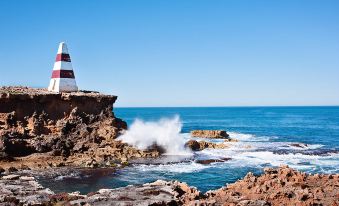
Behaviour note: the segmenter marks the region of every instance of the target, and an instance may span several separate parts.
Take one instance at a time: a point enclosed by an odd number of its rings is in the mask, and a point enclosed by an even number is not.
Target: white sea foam
[[[212,165],[204,165],[193,162],[187,162],[183,163],[170,164],[150,165],[139,165],[134,168],[138,169],[140,171],[146,172],[153,171],[164,172],[183,173],[191,173],[195,172],[208,168],[212,167]]]
[[[236,139],[240,141],[244,141],[253,139],[255,136],[251,134],[246,134],[234,132],[226,132],[229,134],[230,138]]]
[[[270,136],[272,137],[266,136],[257,136],[252,134],[248,134],[233,132],[226,132],[229,134],[230,138],[236,139],[240,141],[269,141],[270,139],[274,139],[277,137]]]
[[[324,146],[325,145],[319,144],[310,144],[306,146],[310,149],[318,149]]]
[[[331,173],[333,170],[322,168],[339,168],[339,154],[329,154],[325,156],[304,154],[291,152],[284,154],[275,153],[274,150],[287,149],[289,148],[295,150],[287,145],[292,144],[288,142],[237,142],[239,143],[232,144],[230,148],[224,149],[206,149],[196,153],[198,156],[207,159],[214,159],[218,158],[221,159],[227,157],[232,158],[231,160],[223,163],[226,167],[259,167],[287,165],[294,168],[311,172],[314,170],[320,170],[324,173]],[[309,144],[306,148],[302,148],[299,150],[308,150],[323,147],[323,145],[317,144]],[[338,173],[338,169],[334,171]],[[218,166],[222,167],[224,166],[220,165]]]
[[[148,165],[137,165],[133,168],[140,172],[161,172],[158,174],[165,173],[191,173],[198,172],[205,169],[220,168],[224,168],[253,167],[261,168],[266,167],[275,167],[283,165],[288,165],[293,168],[310,172],[315,171],[320,171],[323,173],[335,173],[339,172],[338,169],[332,169],[335,168],[339,168],[339,154],[335,154],[328,156],[305,155],[300,153],[294,154],[291,153],[287,154],[277,154],[267,151],[240,151],[236,149],[206,149],[195,154],[201,159],[221,159],[227,157],[233,158],[230,160],[216,164],[204,165],[200,164],[193,161],[189,162],[176,163],[172,164]]]
[[[318,149],[324,146],[325,145],[319,144],[302,144],[302,142],[300,147],[296,146],[293,145],[296,143],[290,142],[287,146],[295,150],[305,150],[314,149]]]
[[[260,152],[245,152],[239,153],[233,156],[233,163],[237,165],[255,166],[268,165],[274,166],[287,165],[297,169],[303,169],[310,170],[317,167],[339,167],[339,155],[335,154],[328,156],[306,155],[298,153],[296,154],[288,153],[290,154],[276,154],[272,152],[266,151]]]
[[[278,154],[272,151],[264,151],[273,148],[279,149],[284,148],[289,148],[285,146],[291,143],[287,142],[238,142],[231,145],[231,147],[226,149],[206,149],[195,153],[195,159],[221,159],[227,157],[231,158],[231,160],[215,164],[205,165],[199,164],[193,161],[169,164],[151,165],[135,165],[134,169],[135,169],[139,172],[149,172],[160,175],[159,178],[164,173],[191,173],[198,172],[205,169],[222,168],[226,169],[230,167],[234,168],[251,167],[261,168],[266,167],[276,167],[282,165],[288,165],[293,168],[309,172],[335,173],[339,172],[339,170],[334,168],[339,168],[339,154],[330,154],[326,156],[312,155],[297,153]],[[308,149],[321,147],[323,145],[308,145]]]
[[[136,165],[135,168],[142,172],[151,171],[162,172],[185,173],[191,173],[212,167],[248,167],[246,166],[254,167],[273,166],[288,165],[294,168],[309,171],[317,169],[320,170],[327,168],[339,167],[338,154],[334,154],[325,156],[309,155],[294,152],[300,150],[300,151],[320,148],[324,145],[316,144],[309,144],[304,147],[299,147],[291,146],[292,142],[270,142],[270,140],[277,137],[259,136],[234,132],[228,132],[231,138],[239,140],[239,142],[229,143],[230,147],[226,149],[206,149],[195,153],[197,159],[221,159],[227,157],[233,158],[230,160],[220,164],[204,165],[193,162],[153,165]],[[189,133],[180,133],[182,124],[178,116],[171,119],[162,119],[156,122],[145,122],[141,120],[137,120],[133,123],[128,131],[119,138],[119,139],[140,149],[146,149],[154,143],[165,148],[166,152],[173,155],[184,154],[192,154],[192,152],[184,148],[184,144],[190,139],[202,140],[199,138],[192,138]],[[224,140],[204,139],[206,141],[219,142]],[[275,150],[279,151],[283,151],[286,153],[275,153]],[[287,152],[291,149],[291,153]]]
[[[119,140],[134,146],[140,149],[144,150],[155,144],[164,148],[167,154],[176,155],[186,155],[191,154],[191,151],[185,148],[184,146],[186,142],[184,136],[180,135],[180,133],[182,126],[179,116],[175,116],[174,118],[163,118],[156,122],[147,122],[137,119],[124,134],[119,137]]]
[[[75,178],[79,179],[81,178],[79,173],[77,172],[72,172],[66,175],[60,175],[54,178],[54,180],[58,181],[62,180],[66,178]]]

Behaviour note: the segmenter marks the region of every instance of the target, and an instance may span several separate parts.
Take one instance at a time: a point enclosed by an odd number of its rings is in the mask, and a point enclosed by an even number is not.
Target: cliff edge
[[[39,167],[43,168],[55,166],[62,166],[66,165],[92,167],[103,165],[109,166],[119,162],[126,162],[129,158],[144,157],[154,157],[160,154],[156,151],[140,151],[116,140],[117,136],[127,128],[126,122],[114,116],[113,109],[117,96],[101,94],[97,92],[84,91],[65,93],[55,93],[47,91],[47,89],[40,89],[24,87],[0,87],[0,160],[6,168],[5,162],[11,162],[10,166],[16,165],[29,164],[34,167]]]

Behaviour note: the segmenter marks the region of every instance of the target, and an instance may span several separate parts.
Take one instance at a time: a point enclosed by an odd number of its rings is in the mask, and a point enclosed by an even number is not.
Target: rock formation
[[[220,149],[224,149],[230,147],[226,144],[222,143],[216,143],[203,141],[189,140],[190,141],[186,142],[185,147],[187,147],[191,149],[193,151],[200,151],[207,148]]]
[[[204,159],[200,160],[200,159],[194,161],[197,163],[207,165],[212,163],[216,163],[228,161],[232,159],[233,158],[226,157],[225,158],[217,159]]]
[[[199,204],[216,205],[227,203],[230,205],[286,205],[284,206],[293,205],[339,205],[339,174],[329,175],[320,174],[311,175],[294,170],[286,166],[275,169],[269,168],[264,169],[264,174],[258,177],[249,172],[242,180],[241,180],[220,189],[213,191],[206,192],[206,197]]]
[[[34,167],[36,166],[43,167],[70,165],[91,167],[101,165],[111,165],[118,161],[125,162],[130,158],[141,157],[155,157],[159,155],[159,152],[154,150],[146,151],[141,151],[114,139],[127,128],[126,123],[120,119],[115,117],[112,111],[113,105],[118,97],[110,95],[105,95],[95,92],[86,92],[88,91],[65,93],[57,93],[49,92],[45,89],[36,89],[24,87],[0,87],[0,160],[6,168],[6,162],[11,161],[9,165],[20,165],[24,163]]]
[[[34,177],[15,175],[8,175],[6,176],[0,177],[0,205],[71,205],[150,205],[182,205],[186,202],[194,201],[198,196],[199,198],[201,194],[196,188],[190,187],[185,183],[174,181],[169,182],[160,180],[154,182],[136,186],[131,186],[115,189],[101,189],[95,192],[92,192],[86,195],[82,195],[78,192],[68,193],[60,193],[56,194],[48,188],[44,188],[36,181]]]
[[[55,194],[50,189],[44,188],[36,181],[34,177],[28,176],[23,176],[12,174],[13,175],[8,175],[0,178],[0,205],[50,205],[51,200],[50,196]]]
[[[192,137],[210,138],[217,139],[224,139],[229,138],[229,136],[226,131],[222,130],[194,130],[190,132]]]
[[[0,205],[27,205],[31,204],[40,205],[220,205],[243,206],[270,206],[281,205],[285,206],[294,205],[302,206],[311,205],[325,205],[334,206],[339,204],[339,175],[309,175],[292,169],[287,167],[274,168],[276,169],[269,168],[264,170],[264,174],[255,177],[252,173],[248,173],[243,179],[219,189],[203,194],[193,187],[189,187],[187,184],[176,181],[165,181],[159,180],[155,182],[136,186],[130,186],[114,189],[101,189],[96,192],[92,192],[86,195],[82,195],[77,192],[56,194],[52,191],[43,187],[32,177],[16,175],[8,175],[0,178]]]

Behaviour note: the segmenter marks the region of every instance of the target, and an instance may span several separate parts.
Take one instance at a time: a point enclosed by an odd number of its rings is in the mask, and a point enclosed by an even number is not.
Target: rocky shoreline
[[[126,166],[131,162],[151,162],[160,157],[164,149],[154,145],[144,150],[140,150],[120,141],[116,138],[127,130],[127,123],[116,117],[112,111],[117,97],[112,95],[106,95],[96,92],[84,91],[65,93],[57,93],[49,92],[45,89],[37,89],[25,87],[0,87],[0,206],[5,205],[240,205],[256,206],[263,205],[339,205],[339,175],[310,175],[285,167],[265,169],[264,174],[260,176],[255,176],[251,173],[247,174],[243,179],[219,189],[207,192],[203,194],[195,188],[177,181],[158,181],[151,183],[114,189],[102,189],[88,194],[72,193],[57,193],[40,185],[34,176],[34,172],[45,172],[59,168],[99,168],[118,169]],[[187,142],[185,146],[193,151],[200,151],[206,149],[226,149],[236,140],[230,138],[226,131],[220,130],[196,130],[191,132],[191,136],[195,138]],[[194,159],[186,160],[201,164],[210,164],[228,161],[233,157],[225,157],[218,159]],[[197,138],[218,139],[218,143],[202,140]],[[294,144],[290,146],[301,148],[308,146],[301,144]],[[22,171],[32,170],[26,174]]]
[[[318,175],[320,174],[311,175],[294,170],[286,166],[278,168],[268,168],[264,169],[264,174],[258,176],[248,173],[243,179],[216,190],[210,191],[203,194],[194,187],[191,187],[184,183],[176,181],[168,181],[158,180],[154,182],[141,185],[130,186],[114,189],[103,189],[83,195],[78,192],[66,193],[55,193],[49,189],[42,187],[34,177],[14,174],[7,175],[0,177],[0,205],[219,205],[258,206],[281,205],[329,205],[333,206],[339,204],[339,175]]]
[[[16,168],[28,167],[34,169],[67,166],[94,167],[113,166],[117,164],[123,164],[127,163],[129,159],[137,158],[158,157],[161,151],[157,147],[146,150],[139,150],[117,140],[118,135],[127,129],[127,124],[122,120],[114,116],[113,109],[113,105],[118,97],[110,95],[105,95],[95,92],[86,91],[66,93],[57,93],[49,92],[45,89],[39,89],[23,87],[0,87],[0,163],[3,168],[15,167]]]

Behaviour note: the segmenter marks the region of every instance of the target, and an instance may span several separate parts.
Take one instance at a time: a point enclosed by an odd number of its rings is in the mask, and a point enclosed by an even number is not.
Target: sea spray
[[[189,155],[193,153],[190,150],[185,148],[186,139],[180,133],[182,128],[182,124],[179,117],[177,115],[172,118],[163,118],[158,121],[154,122],[146,122],[142,120],[138,119],[135,120],[127,131],[122,135],[118,139],[135,147],[139,149],[144,150],[150,147],[155,144],[165,149],[166,153],[164,154],[173,155]]]

